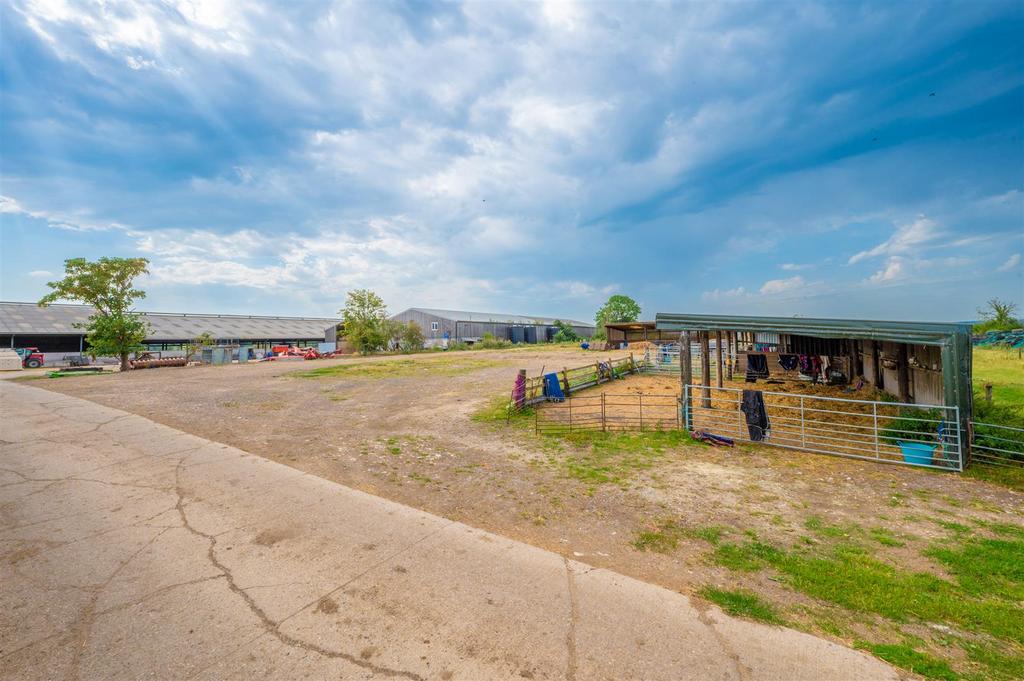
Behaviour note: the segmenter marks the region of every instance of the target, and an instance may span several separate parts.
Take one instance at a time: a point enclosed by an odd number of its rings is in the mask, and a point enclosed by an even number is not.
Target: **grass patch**
[[[554,462],[567,476],[588,484],[592,490],[599,485],[609,483],[626,486],[629,479],[639,472],[650,468],[663,457],[666,450],[688,441],[688,434],[681,431],[654,431],[647,433],[610,433],[592,432],[574,433],[561,436],[544,436],[550,438],[557,437],[574,446],[563,453],[561,457],[554,457]]]
[[[536,408],[530,406],[517,410],[511,408],[511,398],[507,396],[495,396],[472,414],[471,419],[481,423],[515,423],[521,425],[532,425]]]
[[[705,599],[717,605],[730,615],[744,617],[766,623],[780,625],[784,623],[774,607],[752,592],[741,590],[730,590],[720,589],[710,586],[705,586],[699,593]]]
[[[700,539],[717,546],[725,529],[718,526],[694,527],[685,527],[670,519],[659,522],[654,528],[641,531],[637,533],[632,543],[634,548],[641,551],[651,551],[661,553],[668,553],[677,548],[682,538]]]
[[[960,644],[967,653],[968,659],[984,667],[986,672],[984,678],[990,681],[1007,681],[1024,679],[1024,657],[1008,655],[992,646],[965,641]]]
[[[864,641],[857,641],[854,646],[859,649],[866,650],[895,666],[908,670],[930,679],[940,679],[946,681],[956,681],[960,678],[949,666],[945,661],[934,658],[917,651],[907,644],[877,644]]]
[[[807,595],[859,612],[878,614],[895,622],[915,620],[927,622],[947,622],[972,631],[981,631],[1018,642],[1024,642],[1024,615],[1014,595],[1019,587],[1019,571],[1005,562],[1014,548],[985,542],[971,542],[958,549],[949,549],[950,570],[962,570],[964,584],[976,579],[980,590],[983,578],[979,573],[986,569],[998,569],[1002,573],[988,579],[999,588],[994,592],[976,593],[927,573],[905,571],[877,560],[861,547],[848,544],[840,544],[814,554],[811,546],[787,551],[756,541],[743,544],[722,544],[716,550],[712,558],[719,564],[738,571],[754,571],[770,567],[776,570],[788,586]],[[978,561],[982,567],[972,569],[967,564],[971,560]]]
[[[905,543],[899,539],[890,531],[881,527],[877,527],[869,529],[869,535],[876,541],[883,546],[896,547],[901,547],[905,546]]]
[[[924,553],[942,563],[951,574],[955,576],[960,587],[967,593],[977,597],[992,596],[1012,601],[1024,601],[1024,536],[1019,535],[1015,538],[1011,535],[1006,538],[973,537],[962,543],[951,547],[945,544],[931,548]],[[1024,531],[1014,528],[1023,535]],[[1024,619],[1024,611],[1019,615]]]
[[[1024,428],[1024,360],[1019,359],[1017,349],[1003,348],[974,348],[973,355],[972,370],[975,390],[978,395],[975,400],[976,419],[983,422],[1002,423],[997,420],[993,421],[981,417],[989,409],[983,398],[985,383],[993,384],[993,394],[992,406],[996,409],[1005,409],[1010,412],[1001,416],[1015,418],[1016,423],[1008,423],[1002,424]]]
[[[356,378],[379,379],[415,376],[454,376],[506,364],[504,361],[466,357],[445,358],[422,360],[404,359],[346,363],[290,372],[286,376],[296,378]]]
[[[987,465],[974,463],[964,469],[962,475],[984,481],[996,484],[1019,491],[1024,489],[1024,467]]]

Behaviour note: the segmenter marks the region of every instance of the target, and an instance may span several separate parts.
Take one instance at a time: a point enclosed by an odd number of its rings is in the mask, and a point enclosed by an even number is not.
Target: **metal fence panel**
[[[976,422],[972,422],[972,435],[971,458],[972,463],[979,463],[1002,466],[1011,466],[1024,467],[1024,429],[1006,426]]]
[[[770,427],[759,440],[758,431],[749,427],[743,407],[744,390],[736,388],[710,388],[699,385],[687,385],[684,399],[684,422],[690,430],[700,430],[741,441],[754,442],[799,450],[893,463],[959,471],[963,469],[958,407],[867,401],[799,394],[758,391],[764,401]]]

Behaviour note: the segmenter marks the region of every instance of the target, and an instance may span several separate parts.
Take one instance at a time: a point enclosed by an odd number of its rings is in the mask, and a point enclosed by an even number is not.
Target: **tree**
[[[1022,326],[1021,320],[1015,319],[1014,314],[1017,309],[1016,303],[1002,301],[994,297],[986,302],[987,308],[978,308],[978,313],[983,321],[974,327],[974,332],[981,333],[989,331],[1002,331],[1011,330]]]
[[[148,272],[148,260],[143,258],[119,258],[102,257],[94,262],[81,258],[65,260],[65,275],[62,280],[46,284],[52,291],[37,302],[41,308],[60,300],[78,301],[94,307],[94,312],[87,323],[76,325],[85,329],[90,356],[112,355],[120,357],[121,371],[130,369],[128,357],[131,352],[143,349],[142,343],[148,331],[148,325],[132,308],[135,301],[145,297],[145,292],[134,287],[134,279]]]
[[[609,323],[632,322],[637,321],[641,313],[641,309],[638,303],[627,295],[616,294],[611,296],[595,315],[596,329],[594,338],[606,338],[605,324]]]
[[[557,319],[553,321],[553,326],[559,328],[552,340],[557,343],[570,342],[577,342],[580,338],[571,325],[560,320]]]
[[[388,323],[386,306],[378,295],[366,288],[348,292],[345,306],[340,312],[343,319],[345,336],[359,353],[365,355],[384,349],[391,338],[392,327]]]
[[[411,320],[404,326],[400,343],[401,351],[408,353],[417,352],[423,349],[425,338],[424,332],[417,322]]]
[[[193,356],[200,352],[203,347],[213,345],[215,344],[215,340],[210,332],[204,331],[185,346],[186,354],[185,356],[186,362],[190,361]]]

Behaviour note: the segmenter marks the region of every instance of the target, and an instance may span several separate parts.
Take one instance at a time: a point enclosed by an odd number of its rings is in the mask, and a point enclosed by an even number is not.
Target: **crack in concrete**
[[[81,659],[88,641],[88,637],[98,615],[95,608],[97,602],[104,589],[139,555],[153,544],[168,530],[164,528],[124,560],[120,562],[116,569],[100,584],[91,589],[92,594],[90,599],[72,628],[75,645],[72,661],[72,678],[76,679],[80,678]]]
[[[724,635],[716,628],[715,624],[708,614],[706,610],[697,609],[698,616],[698,620],[709,629],[721,647],[726,656],[733,661],[738,678],[742,681],[750,681],[750,672],[741,662],[739,656],[733,649],[731,645]]]
[[[566,681],[575,681],[578,667],[576,644],[576,627],[579,615],[575,580],[572,568],[568,559],[563,557],[567,580],[567,590],[569,598],[569,624],[566,638],[567,658]]]
[[[306,642],[280,631],[280,622],[274,622],[256,602],[252,596],[237,585],[232,571],[218,560],[215,551],[217,540],[216,536],[208,534],[194,528],[190,523],[184,509],[184,495],[181,488],[180,473],[184,459],[182,459],[175,471],[175,487],[178,498],[177,509],[181,518],[184,528],[193,534],[207,540],[208,544],[207,558],[224,576],[229,589],[241,597],[253,614],[257,617],[264,629],[282,643],[288,646],[305,650],[330,658],[341,659],[374,673],[391,678],[402,677],[417,681],[425,681],[424,677],[411,671],[399,670],[381,666],[351,654],[328,649],[318,645]]]

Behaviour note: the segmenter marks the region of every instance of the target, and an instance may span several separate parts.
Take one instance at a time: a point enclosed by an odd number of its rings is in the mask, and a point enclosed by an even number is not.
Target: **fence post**
[[[872,402],[873,412],[873,422],[875,445],[876,458],[880,459],[880,443],[879,438],[878,425],[877,402]]]
[[[573,427],[572,418],[572,396],[567,396],[568,409],[569,425],[569,429],[570,435],[572,432],[572,425]]]
[[[639,400],[639,410],[640,428],[640,432],[643,433],[643,412],[642,393],[638,394]]]
[[[801,430],[801,446],[806,449],[805,424],[805,399],[803,395],[801,395],[800,400],[800,408]]]
[[[595,362],[595,382],[598,386],[601,382],[601,376],[600,361]]]
[[[570,386],[567,371],[569,370],[565,367],[563,367],[562,376],[563,381],[564,385],[564,391],[567,397],[569,396],[570,392]]]
[[[607,428],[606,419],[606,397],[603,392],[601,395],[601,412],[602,428],[602,432],[606,432]]]

